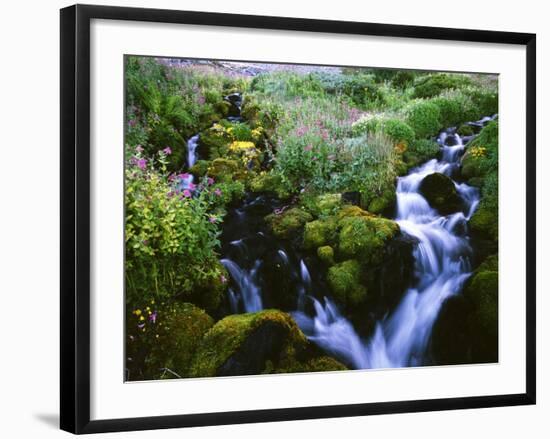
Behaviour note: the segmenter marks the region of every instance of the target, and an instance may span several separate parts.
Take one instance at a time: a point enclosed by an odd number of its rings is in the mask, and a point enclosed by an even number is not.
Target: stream
[[[419,190],[422,180],[428,175],[437,172],[453,178],[460,165],[460,160],[469,137],[460,137],[452,127],[440,132],[437,140],[440,146],[440,159],[431,159],[397,180],[395,220],[403,233],[417,239],[413,252],[415,276],[415,283],[404,292],[396,307],[376,321],[373,332],[362,337],[352,323],[340,311],[329,295],[322,266],[316,258],[303,253],[289,242],[279,241],[270,234],[263,218],[277,209],[283,208],[283,202],[271,196],[249,194],[241,205],[228,211],[223,223],[221,255],[221,262],[230,274],[230,284],[227,301],[227,313],[255,312],[272,307],[290,312],[305,335],[320,347],[354,369],[389,368],[426,365],[430,363],[429,344],[432,331],[442,305],[447,298],[460,292],[464,283],[471,274],[470,259],[473,253],[469,243],[467,222],[479,203],[479,190],[464,183],[453,182],[463,202],[463,210],[449,215],[441,215],[430,206]],[[199,135],[188,140],[188,162],[190,166],[198,160],[197,149]],[[238,109],[227,119],[240,121],[241,95],[233,94],[225,98]],[[479,129],[496,116],[469,123]]]

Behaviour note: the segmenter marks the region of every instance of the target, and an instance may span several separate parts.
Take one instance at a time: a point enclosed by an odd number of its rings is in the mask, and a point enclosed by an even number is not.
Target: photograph
[[[122,370],[125,382],[296,373],[348,373],[354,370],[468,365],[499,362],[498,261],[499,239],[499,74],[490,72],[433,71],[374,67],[272,63],[234,60],[142,56],[124,55],[124,145],[114,144],[124,161],[124,256],[125,346]]]

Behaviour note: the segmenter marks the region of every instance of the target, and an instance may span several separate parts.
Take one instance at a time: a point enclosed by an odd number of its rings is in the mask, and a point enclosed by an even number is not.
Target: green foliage
[[[317,249],[317,255],[321,261],[322,261],[328,266],[334,265],[335,262],[334,257],[334,251],[332,247],[330,246],[322,246]]]
[[[331,242],[335,239],[337,226],[336,222],[330,219],[326,220],[316,220],[305,224],[303,243],[305,249],[315,249]]]
[[[383,122],[381,128],[384,133],[391,139],[396,143],[403,143],[406,145],[410,145],[413,141],[415,137],[415,133],[413,129],[406,123],[399,119],[388,119]]]
[[[449,89],[454,89],[471,84],[471,80],[465,75],[453,75],[441,73],[437,73],[419,78],[415,83],[414,86],[413,98],[430,98],[438,95],[443,91]]]
[[[414,130],[417,138],[424,138],[436,135],[442,128],[440,120],[441,114],[438,106],[434,103],[430,101],[418,101],[409,108],[407,116],[407,122]]]
[[[428,139],[418,139],[411,144],[408,149],[404,154],[404,158],[409,166],[412,167],[417,166],[426,161],[436,157],[440,150],[439,145],[435,141]]]
[[[159,157],[160,171],[155,169],[151,160],[144,159],[137,150],[126,170],[125,202],[126,212],[125,232],[126,250],[126,299],[128,304],[135,304],[154,299],[170,298],[176,295],[193,296],[199,304],[202,298],[197,296],[202,289],[211,287],[222,275],[224,271],[217,261],[216,249],[219,245],[217,223],[221,218],[211,210],[216,197],[206,185],[202,185],[193,192],[178,190],[179,176],[171,184],[166,177],[166,156],[161,152]],[[220,298],[216,294],[204,305],[214,309]]]

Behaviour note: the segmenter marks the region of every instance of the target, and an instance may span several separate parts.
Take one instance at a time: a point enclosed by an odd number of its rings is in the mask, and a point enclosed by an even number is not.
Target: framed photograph
[[[74,433],[86,433],[535,404],[535,38],[533,34],[195,12],[76,5],[61,10],[61,428]]]

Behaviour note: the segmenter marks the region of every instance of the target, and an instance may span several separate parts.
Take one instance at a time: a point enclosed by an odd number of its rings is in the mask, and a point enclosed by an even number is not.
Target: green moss
[[[471,179],[480,177],[485,178],[498,169],[498,121],[492,121],[483,128],[479,134],[467,144],[467,151],[461,160],[462,170],[462,176],[467,179]]]
[[[474,322],[477,325],[485,332],[484,336],[489,335],[496,337],[498,330],[498,272],[494,271],[478,271],[467,284],[464,293],[467,298],[473,302],[475,311]]]
[[[305,224],[303,241],[305,249],[315,249],[333,241],[336,235],[337,224],[334,219],[329,219],[325,220],[316,220]]]
[[[226,293],[228,286],[227,282],[222,282],[222,276],[217,275],[204,278],[198,283],[196,288],[188,295],[186,295],[185,299],[205,309],[209,312],[213,312],[217,310],[222,300]],[[229,277],[225,268],[217,259],[209,268],[214,272],[224,274],[225,279]]]
[[[458,128],[457,133],[461,136],[470,136],[474,134],[474,130],[472,126],[465,124],[463,125],[462,125]]]
[[[312,195],[302,197],[302,202],[309,212],[316,217],[324,217],[329,216],[335,213],[342,205],[342,197],[340,193],[335,193],[333,194],[330,193],[326,194],[318,195],[310,196]]]
[[[494,240],[498,240],[498,210],[491,208],[482,202],[470,220],[469,224],[473,234],[480,235]]]
[[[200,178],[207,174],[208,170],[209,165],[210,167],[210,162],[205,160],[198,160],[189,170],[190,173],[196,178]]]
[[[437,209],[441,214],[445,215],[459,211],[462,207],[462,201],[458,193],[454,184],[450,178],[440,173],[434,173],[425,177],[420,184],[419,190],[433,208]]]
[[[187,375],[194,354],[204,335],[213,325],[214,321],[206,312],[192,304],[175,302],[159,312],[158,317],[163,329],[153,345],[148,360],[156,366],[156,374],[160,374],[160,369],[167,368],[175,372],[182,377]],[[174,377],[172,374],[165,377]]]
[[[429,101],[420,101],[410,107],[408,111],[407,122],[414,130],[417,138],[424,138],[436,135],[442,127],[440,120],[440,111],[437,105]]]
[[[376,214],[380,214],[387,211],[391,210],[395,206],[396,200],[396,193],[393,188],[384,191],[380,196],[374,197],[371,201],[368,206],[368,211]]]
[[[338,249],[342,258],[356,258],[366,264],[375,264],[382,261],[385,244],[399,232],[399,226],[394,221],[384,218],[363,216],[351,216],[345,217],[339,221],[340,230],[338,238]]]
[[[326,356],[320,356],[307,361],[301,362],[295,362],[273,370],[276,373],[290,373],[313,372],[341,371],[349,369],[347,367],[332,357]]]
[[[189,374],[196,377],[216,376],[219,370],[243,345],[246,340],[262,327],[268,326],[282,332],[285,341],[280,352],[275,352],[272,358],[266,358],[265,364],[262,370],[269,366],[267,360],[274,361],[284,351],[292,350],[292,344],[306,344],[307,340],[290,315],[278,310],[265,310],[257,313],[238,314],[226,317],[215,324],[205,335],[197,350],[190,367]]]
[[[284,239],[289,239],[301,231],[305,224],[313,219],[312,215],[304,209],[295,207],[287,210],[280,214],[271,214],[265,217],[265,219],[271,230],[276,237]]]
[[[239,168],[238,162],[234,160],[223,158],[217,158],[211,162],[208,168],[208,175],[212,177],[217,181],[224,182],[232,181]]]
[[[364,302],[367,296],[367,291],[364,285],[361,284],[361,266],[357,260],[352,259],[337,264],[329,268],[327,276],[327,280],[335,298],[341,304],[345,306],[354,306]]]
[[[317,249],[317,254],[320,260],[322,261],[328,266],[334,265],[335,261],[334,260],[334,251],[332,247],[327,245],[326,246],[322,246]]]
[[[260,174],[254,177],[249,183],[251,191],[257,193],[262,192],[266,192],[275,194],[278,198],[283,199],[289,198],[290,194],[284,184],[280,175],[273,173],[267,173],[263,174]]]
[[[486,258],[480,265],[476,271],[491,271],[498,272],[498,256],[496,253],[495,255],[491,255]]]
[[[211,160],[226,156],[229,151],[229,145],[232,141],[231,137],[223,125],[219,124],[214,124],[213,126],[201,132],[199,139],[202,150],[206,151],[207,157]]]

